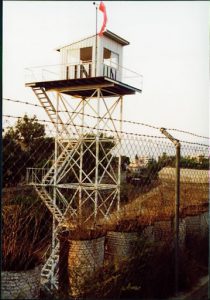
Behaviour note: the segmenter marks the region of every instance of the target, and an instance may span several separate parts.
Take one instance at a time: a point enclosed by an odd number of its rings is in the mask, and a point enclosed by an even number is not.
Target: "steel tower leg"
[[[120,195],[121,179],[121,153],[119,153],[118,164],[118,186],[117,190],[118,188],[117,203],[117,212],[119,212],[120,208]],[[121,139],[122,137],[121,138],[122,133],[121,135],[122,129],[122,123],[123,107],[123,98],[121,95],[120,100],[120,122],[119,135],[119,139],[118,144],[119,142],[119,147],[121,150]]]

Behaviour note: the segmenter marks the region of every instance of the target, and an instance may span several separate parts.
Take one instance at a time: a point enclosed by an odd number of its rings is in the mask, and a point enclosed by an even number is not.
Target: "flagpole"
[[[98,42],[98,36],[97,38],[98,34],[97,35],[98,27],[98,3],[97,5],[94,1],[93,3],[96,7],[96,34],[95,49],[95,78],[97,74],[97,59],[98,45],[97,46]]]

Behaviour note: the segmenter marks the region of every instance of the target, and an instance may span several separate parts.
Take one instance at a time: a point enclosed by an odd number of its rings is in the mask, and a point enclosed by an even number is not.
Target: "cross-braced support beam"
[[[122,105],[123,97],[118,95],[111,95],[105,98],[103,94],[105,87],[95,87],[90,97],[72,98],[56,91],[55,104],[49,97],[44,89],[36,89],[35,93],[46,112],[56,128],[54,161],[49,169],[43,172],[43,178],[37,182],[33,182],[39,195],[53,215],[52,252],[45,265],[43,271],[48,279],[52,279],[56,269],[55,263],[59,250],[58,237],[57,237],[59,226],[66,224],[67,226],[81,224],[92,227],[96,225],[100,220],[109,218],[109,214],[114,211],[119,211],[120,207],[121,158],[120,154],[120,150],[122,126]],[[49,265],[53,265],[53,269],[50,269]]]

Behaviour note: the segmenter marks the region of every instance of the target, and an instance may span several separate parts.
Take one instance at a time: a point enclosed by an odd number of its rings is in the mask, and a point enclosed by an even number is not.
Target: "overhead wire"
[[[159,130],[160,130],[161,126],[157,126],[141,122],[134,121],[128,120],[120,120],[116,118],[113,118],[103,117],[103,119],[108,120],[112,119],[113,121],[126,123],[130,124],[143,126],[154,129]],[[192,136],[201,138],[210,140],[209,139],[209,137],[201,135],[187,131],[179,129],[173,128],[164,128],[169,131],[174,131],[187,134]],[[27,101],[17,100],[9,98],[2,98],[6,101],[14,102],[15,103],[19,103],[36,107],[44,108],[44,106],[37,104],[31,103]],[[71,111],[72,114],[84,115],[85,116],[96,119],[102,119],[102,117],[80,112],[77,112]],[[70,111],[64,110],[57,110],[58,113],[67,113]],[[48,109],[49,111],[53,111],[52,109]]]
[[[99,128],[98,130],[100,131],[107,132],[123,134],[128,134],[134,136],[141,136],[153,138],[166,139],[165,137],[161,136],[152,135],[146,134],[139,134],[131,132],[121,131],[120,130],[116,131],[109,129],[103,129]],[[47,123],[58,125],[60,124],[61,125],[63,124],[67,126],[70,125],[72,125],[72,123],[57,122],[49,121],[50,120],[37,119],[37,121]],[[88,129],[97,130],[95,129],[97,128],[86,125],[84,125],[74,124],[74,127],[86,128]],[[3,117],[12,118],[20,119],[23,117],[8,115],[6,115],[4,113]]]
[[[104,132],[112,133],[116,134],[117,133],[123,135],[127,135],[137,137],[145,137],[158,139],[162,139],[166,140],[168,139],[164,136],[160,136],[147,134],[134,133],[132,132],[120,131],[116,131],[109,129],[103,129],[99,128],[98,130]],[[63,124],[67,126],[70,125],[72,125],[72,123],[53,122],[48,120],[41,119],[37,119],[36,117],[36,120],[40,122],[53,124],[56,125],[61,125]],[[74,127],[84,128],[92,130],[97,130],[95,129],[97,128],[86,125],[84,125],[74,124]],[[201,143],[187,141],[181,140],[179,141],[185,143],[190,144],[204,146],[209,147],[209,145]],[[23,117],[8,115],[4,114],[3,117],[9,118],[20,119]],[[73,133],[71,133],[74,135],[77,135]]]

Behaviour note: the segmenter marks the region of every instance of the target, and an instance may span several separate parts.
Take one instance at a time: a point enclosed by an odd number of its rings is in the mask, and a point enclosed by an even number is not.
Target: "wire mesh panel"
[[[115,232],[111,231],[107,233],[106,244],[107,249],[107,253],[111,258],[112,260],[116,262],[125,259],[129,259],[132,257],[136,247],[136,242],[138,238],[138,234],[134,232]]]
[[[154,237],[156,242],[169,242],[170,244],[170,241],[173,237],[172,232],[171,219],[167,220],[166,218],[165,220],[157,221],[155,222],[154,231]]]
[[[2,277],[2,287],[1,291],[2,293],[3,299],[15,299],[19,298],[24,299],[39,299],[40,295],[40,289],[41,285],[40,280],[41,266],[38,266],[31,270],[24,271],[20,272],[11,272],[5,271],[1,273]]]
[[[123,127],[118,126],[114,128],[109,119],[109,114],[103,116],[97,134],[96,127],[98,120],[92,108],[86,103],[84,112],[79,104],[77,114],[73,113],[75,107],[73,102],[71,119],[65,108],[66,101],[59,109],[65,111],[60,116],[68,131],[67,133],[58,119],[58,128],[55,122],[26,116],[22,117],[4,116],[3,121],[3,253],[4,270],[11,271],[15,265],[22,269],[16,262],[22,263],[27,268],[30,256],[36,258],[36,263],[42,263],[46,272],[41,282],[52,280],[48,287],[55,296],[54,288],[60,287],[59,293],[66,290],[73,295],[91,296],[115,298],[121,295],[133,295],[134,290],[139,299],[161,297],[174,291],[172,271],[168,274],[168,269],[174,270],[174,261],[176,198],[175,188],[176,178],[176,149],[172,142],[161,134],[158,128],[145,124],[123,121]],[[209,173],[209,146],[199,141],[205,138],[192,135],[194,140],[186,141],[179,139],[181,145],[180,172],[179,240],[180,262],[179,284],[184,289],[195,283],[194,277],[204,274],[207,269],[209,215],[208,211]],[[72,240],[68,246],[58,242],[58,235],[62,227],[87,229],[104,230],[108,232],[98,239],[77,241]],[[96,147],[98,142],[99,171],[95,171]],[[81,127],[81,116],[88,115],[88,123]],[[114,264],[114,260],[107,260],[107,253],[118,259],[118,266]],[[185,133],[170,129],[175,137]],[[56,282],[54,275],[61,271],[60,279]],[[48,268],[50,264],[54,266],[54,273],[49,273],[53,270]],[[56,167],[57,171],[56,186],[54,184]],[[55,151],[57,151],[57,164],[55,164]],[[95,213],[97,192],[97,218]],[[127,132],[122,127],[134,129]],[[57,127],[60,133],[59,138],[56,132]],[[58,146],[55,150],[55,138]],[[137,279],[131,274],[138,274]]]
[[[97,238],[97,234],[93,237],[94,231],[88,233],[88,231],[84,232],[77,230],[75,231],[64,231],[61,235],[60,265],[61,269],[66,264],[66,274],[64,274],[63,270],[60,270],[60,287],[66,289],[66,287],[63,283],[63,277],[67,276],[66,281],[67,279],[68,287],[66,293],[67,294],[72,297],[77,297],[82,296],[87,288],[86,285],[87,280],[90,280],[98,270],[102,269],[104,261],[104,247],[105,237],[99,235]],[[66,252],[66,260],[63,259],[64,252]]]
[[[207,212],[203,212],[200,217],[201,217],[201,221],[202,235],[204,236],[208,236],[209,224],[209,211],[205,211]]]

